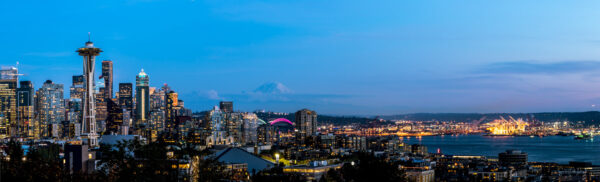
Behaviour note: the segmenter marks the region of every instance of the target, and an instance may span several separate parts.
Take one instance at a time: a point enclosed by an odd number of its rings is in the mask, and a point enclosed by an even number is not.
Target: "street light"
[[[275,155],[277,165],[278,163],[279,165],[279,158],[280,156],[277,152]]]

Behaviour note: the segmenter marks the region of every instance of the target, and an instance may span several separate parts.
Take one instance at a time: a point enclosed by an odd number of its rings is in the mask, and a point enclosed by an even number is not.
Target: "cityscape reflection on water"
[[[493,136],[471,135],[459,135],[455,136],[449,135],[443,136],[430,136],[403,138],[404,142],[410,144],[422,144],[428,147],[429,152],[437,152],[438,147],[443,154],[456,155],[472,155],[495,156],[508,149],[517,149],[529,153],[529,161],[567,163],[570,161],[582,161],[591,162],[596,165],[600,164],[600,158],[597,157],[600,152],[600,139],[597,135],[593,140],[574,140],[573,136],[549,136],[543,137],[509,136]]]

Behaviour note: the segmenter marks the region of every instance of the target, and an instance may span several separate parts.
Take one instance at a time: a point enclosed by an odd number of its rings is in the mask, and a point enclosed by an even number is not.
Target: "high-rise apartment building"
[[[84,83],[85,83],[83,75],[76,75],[72,77],[72,85],[70,88],[70,98],[73,99],[83,99],[85,92],[85,87]]]
[[[151,111],[158,110],[163,110],[164,112],[166,105],[166,95],[165,90],[161,89],[157,90],[155,90],[150,96],[150,100],[151,104],[150,105],[150,109]]]
[[[54,84],[51,80],[47,80],[37,92],[36,95],[36,106],[35,110],[37,115],[37,119],[34,125],[34,134],[36,138],[53,137],[60,137],[59,131],[57,128],[65,118],[65,110],[63,96],[63,89],[64,89],[62,84]]]
[[[166,129],[167,129],[171,130],[175,128],[177,124],[177,115],[178,99],[178,95],[177,93],[173,91],[169,91],[166,95],[166,110],[165,114],[166,120]]]
[[[297,137],[300,141],[304,141],[305,138],[310,136],[314,136],[316,134],[317,130],[317,112],[306,109],[303,109],[298,111],[295,114],[295,119],[296,129],[298,130]]]

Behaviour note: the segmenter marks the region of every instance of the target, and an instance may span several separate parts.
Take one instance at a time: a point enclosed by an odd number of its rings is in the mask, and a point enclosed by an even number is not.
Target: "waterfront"
[[[437,152],[438,147],[444,154],[461,155],[472,155],[495,156],[508,149],[514,149],[521,150],[529,154],[529,161],[554,162],[564,164],[570,161],[581,161],[592,162],[593,164],[600,165],[600,158],[596,157],[600,154],[600,139],[597,135],[593,140],[574,140],[572,136],[549,136],[543,137],[513,136],[497,136],[467,135],[460,135],[456,136],[446,135],[444,136],[429,136],[404,138],[403,140],[409,144],[421,144],[427,146],[429,152]]]

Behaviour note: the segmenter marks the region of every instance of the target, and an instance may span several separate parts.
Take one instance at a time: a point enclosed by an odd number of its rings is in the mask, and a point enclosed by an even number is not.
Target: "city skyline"
[[[423,3],[383,2],[376,4],[328,2],[255,2],[229,3],[202,1],[128,1],[122,3],[100,2],[52,3],[46,2],[30,5],[19,2],[3,2],[0,14],[11,19],[0,20],[0,23],[12,25],[2,29],[0,53],[5,55],[1,65],[10,65],[20,61],[21,80],[31,80],[35,88],[40,88],[46,79],[70,87],[72,75],[81,75],[80,57],[72,50],[88,39],[86,32],[91,32],[93,41],[105,50],[95,63],[101,65],[101,60],[112,60],[114,64],[114,83],[135,83],[135,76],[143,67],[151,78],[150,86],[158,88],[165,83],[178,90],[180,98],[186,100],[186,106],[196,111],[208,110],[222,100],[235,101],[237,109],[248,111],[263,109],[281,112],[292,112],[302,108],[311,108],[325,114],[362,115],[395,114],[421,112],[523,112],[580,111],[597,110],[595,105],[600,104],[600,94],[597,73],[600,69],[597,41],[599,27],[591,19],[599,14],[592,9],[599,2],[585,1],[575,3],[547,2],[545,7],[537,7],[537,3],[510,1],[493,4],[482,2],[472,2],[467,5],[448,2]],[[25,6],[39,14],[32,16],[18,10]],[[89,17],[99,19],[92,24],[81,20]],[[96,67],[96,76],[101,74],[100,66]],[[309,14],[298,13],[309,8]],[[166,15],[149,13],[160,11]],[[75,7],[92,7],[85,10]],[[569,21],[580,16],[579,21]],[[475,13],[483,16],[471,17]]]

